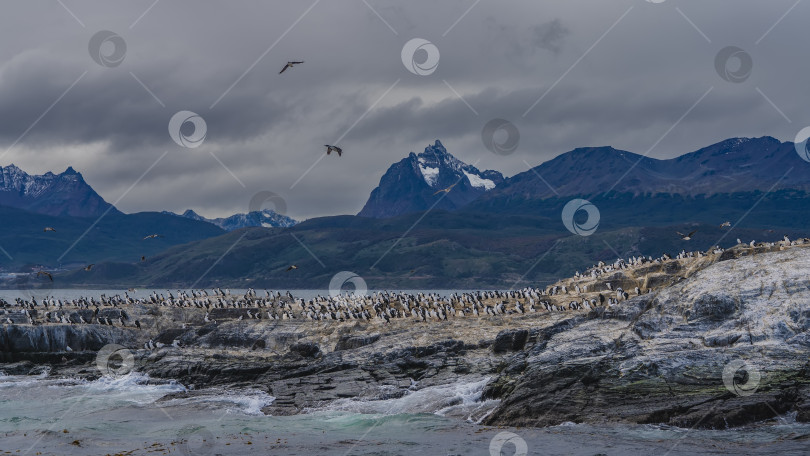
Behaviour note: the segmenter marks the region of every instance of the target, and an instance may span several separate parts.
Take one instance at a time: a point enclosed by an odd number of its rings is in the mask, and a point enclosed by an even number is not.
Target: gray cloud
[[[801,58],[804,33],[801,4],[768,34],[764,34],[793,3],[721,0],[680,6],[711,43],[675,10],[674,2],[654,4],[639,0],[564,2],[481,2],[462,17],[471,1],[417,2],[368,1],[374,12],[362,2],[321,2],[301,18],[312,2],[239,2],[226,7],[217,2],[160,2],[132,26],[153,1],[131,2],[65,2],[84,27],[57,3],[44,6],[19,2],[6,6],[0,37],[0,143],[0,165],[14,163],[34,174],[74,166],[109,201],[114,202],[166,151],[170,152],[117,204],[124,211],[193,209],[212,217],[245,210],[252,195],[270,189],[287,199],[289,215],[300,218],[357,212],[390,164],[440,138],[460,159],[512,175],[575,147],[608,145],[645,154],[710,87],[712,91],[649,154],[663,158],[688,152],[729,137],[770,135],[789,141],[804,124],[803,76],[810,71],[810,62]],[[521,131],[519,151],[507,157],[491,155],[480,142],[480,128],[494,116],[511,120]],[[195,111],[205,119],[209,133],[201,148],[183,149],[170,140],[167,128],[168,119],[179,110]],[[440,65],[431,76],[412,75],[400,63],[402,44],[415,37],[431,40],[441,51]],[[729,44],[749,51],[755,66],[751,77],[741,85],[726,82],[714,71],[715,54]],[[91,59],[86,45],[98,30],[113,30],[127,41],[127,54],[120,67],[104,68]],[[322,157],[323,146],[340,138],[346,154],[341,158]],[[278,76],[281,66],[289,59],[304,59],[306,63]],[[600,37],[627,11],[627,15],[600,41]],[[5,152],[28,129],[21,141]]]

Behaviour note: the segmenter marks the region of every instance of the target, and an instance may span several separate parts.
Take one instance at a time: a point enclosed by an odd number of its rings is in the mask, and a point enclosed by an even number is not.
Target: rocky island
[[[606,265],[601,263],[576,276],[542,288],[457,294],[449,296],[378,292],[359,297],[344,294],[307,301],[279,293],[255,293],[245,296],[197,293],[169,298],[155,293],[146,300],[118,297],[79,303],[64,301],[9,303],[0,312],[0,372],[19,375],[32,374],[94,378],[134,371],[148,374],[153,380],[175,379],[188,387],[187,396],[207,387],[259,388],[276,399],[262,411],[273,416],[306,413],[309,409],[343,399],[377,400],[401,397],[427,387],[451,384],[462,378],[486,381],[480,400],[494,399],[493,406],[468,419],[490,425],[545,426],[563,423],[664,423],[689,428],[726,428],[788,415],[802,422],[810,421],[810,243],[804,239],[679,254],[655,259],[639,257]]]

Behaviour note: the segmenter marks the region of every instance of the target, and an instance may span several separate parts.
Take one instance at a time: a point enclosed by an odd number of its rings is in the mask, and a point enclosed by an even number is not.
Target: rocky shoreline
[[[226,308],[216,323],[202,320],[206,309],[134,306],[126,312],[148,323],[143,329],[100,325],[49,324],[45,325],[6,324],[0,330],[0,371],[9,374],[37,374],[47,369],[51,376],[99,377],[98,352],[106,344],[117,344],[133,355],[130,369],[148,374],[152,379],[174,379],[189,387],[189,392],[214,386],[260,388],[277,399],[263,410],[272,415],[296,414],[339,399],[390,399],[427,387],[453,383],[462,377],[491,378],[484,391],[484,398],[501,400],[494,411],[480,418],[487,425],[545,426],[563,423],[663,423],[689,428],[725,428],[786,416],[810,423],[810,249],[805,245],[756,249],[740,248],[710,255],[615,271],[596,277],[562,280],[559,286],[587,282],[594,291],[608,283],[630,290],[637,285],[648,291],[616,304],[580,311],[509,314],[426,322],[392,320],[386,324],[373,321],[240,320],[225,318]],[[149,339],[166,345],[152,350],[141,348]]]

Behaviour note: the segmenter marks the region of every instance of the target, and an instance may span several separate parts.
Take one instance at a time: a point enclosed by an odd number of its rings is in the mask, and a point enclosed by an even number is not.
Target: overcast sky
[[[458,159],[511,176],[576,147],[609,145],[658,158],[678,156],[729,137],[771,135],[788,142],[810,122],[808,111],[810,60],[806,56],[810,3],[791,0],[667,0],[657,4],[643,0],[501,1],[497,0],[393,1],[386,0],[194,1],[159,0],[123,1],[36,0],[3,2],[0,26],[0,165],[16,164],[30,173],[59,172],[72,165],[104,198],[125,212],[193,209],[209,217],[247,211],[250,198],[259,191],[272,191],[286,199],[288,215],[297,218],[357,213],[389,165],[439,139]],[[481,142],[482,127],[494,117],[511,121],[521,134],[517,151],[507,156],[490,153]],[[197,113],[208,125],[205,140],[196,148],[183,148],[169,137],[169,119],[183,110]],[[432,42],[440,52],[438,64],[430,75],[412,74],[402,62],[402,47],[414,37]],[[715,58],[727,46],[739,46],[754,62],[749,76],[737,58],[728,62],[729,82],[716,71]],[[121,37],[103,40],[98,64],[89,51],[91,38],[104,29]],[[344,149],[343,157],[325,156],[323,145],[336,143]],[[121,62],[113,54],[122,40],[127,47]],[[287,60],[306,61],[278,75]],[[414,56],[418,65],[428,55],[424,49]]]

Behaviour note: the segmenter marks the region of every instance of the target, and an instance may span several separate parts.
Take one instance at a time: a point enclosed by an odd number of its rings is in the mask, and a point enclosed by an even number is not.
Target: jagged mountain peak
[[[81,174],[70,166],[62,173],[57,175],[50,171],[40,175],[30,175],[13,164],[5,167],[0,167],[0,205],[22,209],[43,214],[58,216],[96,217],[110,210],[115,213],[120,213],[93,190],[84,180]]]
[[[373,190],[367,203],[358,215],[367,217],[382,218],[420,211],[433,207],[439,209],[452,210],[462,207],[503,181],[503,176],[497,171],[488,170],[483,172],[451,155],[440,141],[436,140],[433,145],[428,145],[422,153],[411,152],[407,157],[391,166],[382,178],[378,187]]]

